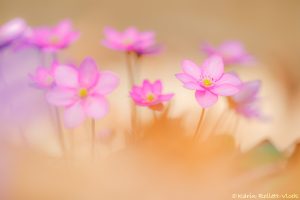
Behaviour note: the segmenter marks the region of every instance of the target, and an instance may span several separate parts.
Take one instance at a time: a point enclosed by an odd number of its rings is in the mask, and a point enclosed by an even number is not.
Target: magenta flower
[[[172,93],[166,94],[162,94],[163,87],[162,83],[159,79],[153,83],[149,82],[148,80],[144,80],[142,86],[133,86],[132,91],[131,89],[130,95],[135,103],[140,106],[149,107],[150,109],[157,110],[161,110],[163,107],[163,103],[169,101],[175,95]]]
[[[34,45],[43,50],[48,51],[54,52],[58,50],[66,48],[72,43],[77,40],[79,36],[79,32],[73,30],[72,23],[68,20],[64,20],[54,27],[42,27],[34,29],[31,35],[30,39],[30,43]]]
[[[109,107],[105,96],[112,92],[119,84],[119,78],[114,73],[107,71],[98,71],[98,67],[94,60],[90,58],[86,58],[80,65],[78,68],[72,67],[73,66],[61,65],[57,66],[54,72],[54,77],[56,86],[47,93],[47,98],[48,102],[56,106],[61,106],[65,108],[64,115],[64,119],[66,127],[76,127],[88,117],[95,119],[101,118],[107,114]]]
[[[50,68],[44,67],[37,67],[34,74],[29,74],[29,77],[32,81],[35,86],[42,89],[47,89],[51,88],[55,85],[54,76],[54,72],[56,68],[58,65],[58,63],[53,63]]]
[[[238,64],[243,64],[251,62],[255,61],[254,60],[254,59],[251,55],[247,53],[242,43],[241,43],[237,41],[227,41],[222,44],[218,47],[216,48],[207,43],[202,45],[202,50],[209,56],[213,55],[217,55],[222,57],[225,65]]]
[[[219,96],[230,96],[238,93],[241,82],[239,78],[235,75],[230,73],[224,73],[224,67],[223,62],[221,57],[217,56],[211,56],[205,60],[201,68],[191,61],[187,60],[183,61],[182,66],[183,72],[176,74],[177,79],[178,79],[182,82],[184,87],[191,90],[196,90],[195,95],[197,101],[203,108],[207,108],[213,105],[217,102]]]
[[[243,83],[240,88],[239,92],[233,96],[228,98],[229,106],[233,109],[239,114],[247,118],[262,118],[258,103],[259,98],[258,97],[258,93],[260,89],[262,83],[258,80],[254,80],[256,81],[251,81]]]
[[[112,28],[105,28],[104,33],[106,38],[102,41],[102,44],[108,48],[119,51],[126,52],[133,52],[140,56],[141,55],[150,54],[154,54],[160,52],[161,48],[160,46],[156,44],[155,37],[155,33],[153,32],[139,32],[136,28],[132,27],[129,28],[128,28],[123,32],[119,32]]]
[[[2,48],[10,44],[15,41],[23,38],[29,29],[26,23],[23,19],[17,18],[12,20],[11,20],[6,23],[2,26],[0,28],[0,48]]]

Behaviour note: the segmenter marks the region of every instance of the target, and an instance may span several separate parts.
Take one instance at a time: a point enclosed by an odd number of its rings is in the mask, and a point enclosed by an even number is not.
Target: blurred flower
[[[72,43],[77,40],[79,36],[79,32],[73,30],[72,24],[70,20],[65,20],[60,22],[57,26],[53,27],[42,27],[34,29],[31,35],[30,39],[30,43],[34,45],[43,50],[53,52],[66,48]]]
[[[26,23],[23,19],[17,18],[16,18],[9,21],[0,27],[0,48],[6,47],[7,46],[11,44],[15,41],[18,40],[23,39],[29,29]]]
[[[222,57],[225,65],[238,64],[243,64],[251,62],[255,61],[254,60],[254,58],[249,54],[248,54],[243,45],[243,44],[237,41],[226,41],[218,47],[214,47],[207,43],[203,44],[202,46],[202,50],[209,56],[213,55],[217,55]]]
[[[77,127],[87,116],[96,119],[101,118],[107,114],[109,106],[105,96],[113,91],[119,85],[119,78],[114,73],[107,71],[100,72],[97,68],[98,67],[94,60],[90,58],[86,58],[80,65],[78,69],[71,66],[63,65],[57,66],[54,72],[54,77],[56,86],[47,93],[47,99],[49,103],[58,106],[63,106],[65,109],[64,115],[65,125],[68,127]]]
[[[142,86],[133,86],[132,91],[131,89],[130,95],[135,103],[140,106],[144,106],[154,110],[161,110],[163,107],[163,102],[166,102],[170,100],[174,95],[173,93],[167,94],[162,94],[163,86],[160,80],[155,81],[154,83],[150,83],[148,80],[144,80]]]
[[[258,93],[260,89],[261,85],[261,81],[257,80],[252,81],[246,82],[241,85],[240,90],[237,94],[233,96],[228,98],[228,102],[230,107],[235,110],[238,114],[242,115],[247,118],[261,118],[262,116],[260,110],[258,106]]]
[[[50,68],[44,67],[37,67],[34,74],[29,74],[29,78],[33,81],[34,85],[35,86],[42,89],[47,89],[51,88],[55,85],[54,78],[54,72],[56,68],[58,65],[58,63],[53,62]]]
[[[223,62],[221,57],[217,56],[211,56],[204,61],[202,67],[198,67],[196,64],[191,61],[187,60],[183,61],[182,66],[183,73],[176,74],[177,79],[178,79],[182,82],[184,87],[191,90],[196,90],[195,96],[198,102],[203,108],[207,108],[213,105],[217,102],[219,96],[230,96],[235,94],[239,91],[239,87],[241,83],[240,79],[236,75],[229,73],[224,73],[224,67]]]
[[[153,32],[139,32],[136,28],[132,27],[129,27],[131,28],[127,28],[124,32],[119,32],[112,28],[105,28],[104,33],[106,38],[102,41],[102,44],[108,48],[119,51],[126,52],[133,52],[137,54],[139,56],[147,54],[153,54],[157,53],[161,51],[161,47],[160,46],[156,44],[155,37],[155,33]]]

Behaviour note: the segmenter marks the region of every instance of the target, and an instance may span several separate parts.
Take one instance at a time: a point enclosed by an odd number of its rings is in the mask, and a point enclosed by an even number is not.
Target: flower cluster
[[[119,79],[117,75],[108,71],[100,71],[97,65],[93,59],[88,57],[78,66],[60,63],[59,60],[54,59],[49,67],[46,63],[43,63],[29,76],[34,85],[44,90],[49,103],[55,106],[64,108],[64,119],[66,127],[75,127],[79,125],[87,118],[98,119],[104,117],[108,112],[108,102],[105,96],[112,92],[119,85]],[[194,91],[196,100],[203,109],[209,108],[216,104],[219,98],[223,96],[227,98],[229,107],[246,118],[260,118],[261,116],[258,105],[259,98],[257,96],[261,85],[260,81],[252,81],[244,82],[239,78],[237,74],[230,72],[225,72],[226,66],[236,64],[244,64],[254,61],[253,57],[248,53],[240,42],[236,41],[227,41],[216,48],[207,43],[202,46],[202,50],[208,56],[200,66],[189,60],[184,60],[181,65],[182,72],[175,74],[176,78],[181,82],[186,89]],[[14,19],[0,27],[0,49],[4,48],[20,41],[38,49],[42,54],[50,51],[53,55],[68,47],[79,38],[79,32],[75,31],[70,20],[64,20],[52,27],[46,27],[30,28],[23,19]],[[162,47],[156,43],[155,33],[151,31],[141,32],[134,27],[130,27],[121,32],[107,26],[104,30],[105,37],[101,43],[106,47],[113,50],[122,52],[128,55],[133,55],[137,58],[151,54],[159,53]],[[145,79],[140,86],[134,83],[132,66],[128,66],[133,80],[130,85],[131,89],[129,94],[135,105],[149,108],[155,111],[162,111],[165,104],[173,98],[174,93],[163,94],[163,82],[159,80],[152,82]]]

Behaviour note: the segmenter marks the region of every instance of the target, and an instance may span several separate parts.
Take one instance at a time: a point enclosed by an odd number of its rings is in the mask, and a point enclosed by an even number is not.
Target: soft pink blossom
[[[78,39],[79,35],[79,32],[73,30],[72,24],[70,20],[65,20],[60,22],[57,26],[53,27],[42,27],[34,29],[31,35],[30,39],[30,43],[34,45],[43,50],[48,51],[54,52],[58,50],[66,48],[71,44]]]
[[[56,68],[58,65],[58,63],[52,63],[51,67],[50,68],[46,67],[37,67],[34,73],[33,74],[29,74],[29,76],[34,85],[35,86],[42,89],[47,89],[51,88],[55,85],[54,76],[54,72]]]
[[[163,103],[166,102],[170,101],[170,100],[174,95],[173,93],[165,94],[162,93],[163,87],[162,83],[159,79],[153,83],[149,82],[148,80],[144,80],[141,86],[133,86],[132,91],[131,89],[130,95],[135,103],[140,106],[148,107],[151,109],[157,110],[161,110],[163,107]]]
[[[61,106],[65,108],[64,115],[64,119],[66,127],[75,127],[85,120],[86,117],[97,119],[104,117],[108,112],[109,106],[105,96],[112,92],[119,84],[119,80],[118,76],[111,72],[107,71],[99,71],[97,65],[94,60],[90,58],[86,58],[80,65],[79,68],[66,65],[61,65],[57,66],[54,72],[54,77],[56,86],[47,92],[47,98],[48,102],[56,106]]]
[[[262,118],[262,117],[259,106],[259,102],[258,93],[260,89],[261,85],[261,81],[257,80],[252,81],[246,82],[241,85],[240,90],[238,93],[233,96],[229,97],[228,100],[230,107],[234,109],[235,111],[241,115],[242,115],[247,118]]]
[[[210,44],[206,43],[202,45],[202,49],[208,56],[215,55],[221,56],[223,59],[225,66],[235,64],[243,64],[250,63],[254,61],[254,59],[245,49],[242,43],[238,41],[226,41],[218,47],[214,47]]]
[[[16,18],[9,21],[0,27],[0,48],[6,47],[8,45],[17,40],[22,39],[23,39],[29,29],[26,23],[23,19],[17,18]]]
[[[199,67],[193,62],[188,60],[184,60],[182,64],[182,68],[183,72],[176,74],[177,79],[178,79],[182,82],[184,87],[191,90],[195,90],[195,96],[198,102],[203,108],[207,108],[213,105],[217,102],[219,96],[230,96],[238,93],[241,82],[239,78],[235,75],[231,73],[224,73],[224,65],[221,57],[217,56],[211,56],[205,60],[201,67]]]
[[[119,51],[126,52],[133,52],[140,56],[140,55],[149,54],[154,54],[160,52],[161,48],[160,46],[156,44],[155,36],[155,32],[142,32],[138,31],[135,27],[131,27],[127,28],[124,32],[119,32],[112,28],[108,27],[104,29],[105,38],[102,42],[102,44],[108,48]]]

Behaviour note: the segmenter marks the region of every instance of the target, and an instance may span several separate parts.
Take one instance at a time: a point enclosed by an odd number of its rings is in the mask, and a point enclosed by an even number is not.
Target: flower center
[[[81,88],[78,92],[78,96],[81,98],[86,98],[88,95],[88,90],[85,88]]]
[[[126,38],[123,40],[123,44],[126,45],[132,44],[133,41],[132,38]]]
[[[155,96],[151,93],[149,94],[148,94],[146,98],[148,102],[153,102],[155,98]]]
[[[202,82],[203,86],[208,87],[212,86],[213,85],[213,81],[210,79],[206,78],[202,80]]]
[[[53,44],[58,44],[60,42],[60,38],[57,36],[52,36],[50,39],[50,43]]]

